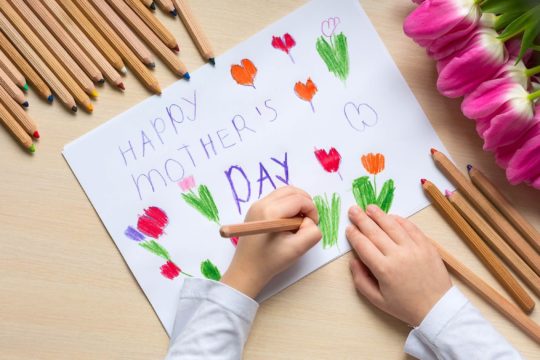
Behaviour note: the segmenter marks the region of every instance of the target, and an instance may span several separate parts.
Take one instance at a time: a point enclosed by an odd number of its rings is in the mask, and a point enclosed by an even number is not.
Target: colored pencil
[[[488,269],[491,273],[506,290],[516,302],[526,313],[530,313],[534,308],[535,304],[533,300],[490,249],[482,240],[476,232],[450,203],[434,184],[422,178],[422,187],[431,200],[433,205],[438,209],[441,214],[450,224]]]
[[[40,18],[42,22],[63,47],[76,62],[91,80],[100,84],[104,83],[104,78],[99,69],[59,23],[43,4],[42,0],[25,0],[29,7],[33,10],[34,14]]]
[[[444,154],[432,148],[431,153],[436,165],[456,186],[460,191],[503,238],[522,258],[539,276],[540,274],[540,256],[531,246],[498,211],[482,194],[456,167]]]
[[[0,121],[12,134],[19,143],[26,149],[33,154],[35,151],[35,147],[32,141],[32,139],[17,122],[3,104],[4,103],[0,103]]]
[[[73,2],[62,0],[43,0],[45,4],[49,9],[57,18],[60,23],[70,32],[83,48],[87,47],[90,40],[99,51],[116,70],[123,74],[128,73],[121,56],[118,53],[101,34],[101,33],[86,16],[78,8]],[[63,10],[62,12],[55,12],[59,8]]]
[[[469,164],[467,167],[470,179],[473,183],[514,226],[536,250],[538,252],[540,252],[540,234],[521,214],[511,203],[492,183],[480,170]]]
[[[43,79],[29,63],[5,36],[0,30],[0,47],[13,63],[16,64],[27,80],[40,95],[50,103],[52,103],[54,97],[49,87]]]
[[[9,77],[17,86],[25,91],[29,90],[26,80],[19,70],[13,64],[3,51],[0,50],[0,66]]]
[[[430,239],[433,244],[437,249],[439,253],[449,270],[453,274],[475,292],[496,310],[509,320],[537,343],[540,343],[540,326],[525,314],[515,305],[507,300],[498,292],[448,252],[438,243]]]
[[[36,3],[42,4],[43,8],[50,16],[54,17],[55,22],[63,28],[58,30],[59,33],[63,31],[64,36],[70,36],[72,39],[78,46],[95,65],[111,85],[118,87],[123,90],[125,89],[122,78],[117,71],[108,61],[73,21],[65,11],[53,0],[37,0]]]
[[[161,39],[164,44],[173,50],[177,52],[179,51],[179,46],[176,39],[172,34],[139,0],[124,0],[131,8],[148,26]]]
[[[152,0],[138,0],[136,1],[141,1],[144,5],[153,11],[157,10],[156,9],[156,6],[154,1]]]
[[[164,11],[168,12],[169,14],[173,16],[177,16],[177,12],[171,0],[155,0],[155,1],[160,8]]]
[[[460,193],[456,192],[451,193],[447,191],[446,196],[450,202],[459,212],[483,239],[497,254],[529,287],[534,293],[540,296],[540,277],[533,271],[528,266],[502,238],[497,233],[472,207]]]
[[[155,68],[154,56],[146,46],[106,2],[105,0],[91,0],[91,2],[101,15],[131,49],[145,65],[151,68]]]
[[[226,238],[244,236],[249,235],[287,231],[294,231],[299,229],[303,221],[303,217],[294,217],[294,218],[270,220],[247,222],[239,224],[225,225],[220,227],[220,232],[221,236]]]
[[[27,112],[18,105],[8,94],[1,86],[0,89],[0,101],[11,114],[13,117],[26,132],[26,133],[35,138],[38,139],[40,136],[36,123],[31,119]]]
[[[0,11],[0,26],[5,34],[7,36],[2,35],[2,43],[8,42],[7,37],[13,42],[13,44],[40,75],[52,89],[58,98],[66,107],[76,113],[77,109],[75,100],[71,94],[64,85],[41,59],[33,49],[28,45],[24,39]],[[5,50],[8,47],[4,47]]]
[[[2,12],[20,32],[20,33],[28,43],[40,56],[50,69],[69,91],[78,103],[80,104],[89,112],[93,112],[93,105],[84,91],[65,69],[56,58],[34,33],[25,22],[12,7],[8,4],[6,0],[1,0],[1,10]]]
[[[50,52],[63,67],[87,94],[93,97],[97,97],[98,95],[97,91],[92,81],[64,48],[56,39],[47,28],[26,4],[22,1],[6,0],[11,4],[12,8],[17,11],[20,16],[33,31],[41,41],[41,43],[47,47]]]
[[[11,97],[18,103],[24,107],[28,107],[29,106],[28,102],[25,97],[25,95],[19,87],[15,84],[4,70],[0,67],[0,85],[9,95]]]
[[[81,11],[85,14],[95,27],[99,29],[103,36],[107,38],[117,51],[119,52],[130,68],[149,90],[160,95],[161,90],[158,82],[149,70],[140,62],[136,56],[109,25],[107,21],[103,19],[97,10],[90,4],[88,0],[77,0],[77,5]],[[73,4],[70,0],[58,0],[64,5],[64,9]]]
[[[215,57],[210,43],[206,35],[203,31],[198,21],[194,16],[193,13],[186,0],[173,0],[176,9],[179,15],[191,36],[203,58],[209,62],[213,65],[215,65]]]
[[[185,65],[180,60],[152,31],[123,0],[107,0],[111,6],[125,21],[146,43],[162,60],[174,73],[187,79],[191,78]]]

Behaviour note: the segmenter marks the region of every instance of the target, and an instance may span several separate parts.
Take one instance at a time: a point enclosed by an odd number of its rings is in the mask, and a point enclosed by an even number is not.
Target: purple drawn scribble
[[[341,21],[339,17],[331,17],[321,22],[321,32],[325,37],[330,38],[332,37],[337,28]]]
[[[365,103],[361,103],[357,105],[353,101],[347,102],[344,106],[344,115],[347,121],[352,128],[357,131],[360,132],[364,131],[366,127],[372,127],[377,124],[379,119],[378,114],[373,107]]]
[[[137,230],[131,226],[128,226],[125,231],[124,234],[129,238],[137,242],[142,241],[145,239],[145,236]]]

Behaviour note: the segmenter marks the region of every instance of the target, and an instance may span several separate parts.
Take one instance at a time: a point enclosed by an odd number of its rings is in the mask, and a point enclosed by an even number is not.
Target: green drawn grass
[[[191,191],[190,192],[181,194],[182,198],[191,206],[204,216],[209,219],[209,220],[219,224],[219,213],[217,207],[211,194],[207,186],[205,185],[199,185],[198,190],[198,195]]]
[[[317,51],[327,66],[329,71],[343,81],[347,79],[349,72],[349,59],[347,39],[343,33],[331,37],[329,42],[322,36],[317,39],[316,46]]]
[[[221,275],[219,269],[208,259],[202,262],[201,263],[201,267],[200,269],[203,276],[209,279],[213,280],[218,281],[221,279]]]
[[[395,187],[392,179],[387,180],[384,184],[378,196],[377,197],[373,185],[368,176],[363,176],[354,180],[352,186],[353,195],[358,205],[365,211],[368,205],[373,204],[377,205],[382,210],[387,213],[390,209],[394,198]]]
[[[384,183],[380,193],[377,198],[377,202],[379,207],[385,212],[388,213],[392,204],[394,196],[395,186],[394,187],[394,182],[391,178]]]
[[[341,199],[338,193],[333,193],[330,204],[326,194],[324,194],[324,198],[318,195],[313,198],[315,204],[319,215],[319,225],[322,235],[322,239],[323,249],[329,248],[337,245],[339,225],[341,206]]]
[[[167,250],[162,246],[154,240],[148,240],[150,241],[146,241],[139,243],[140,246],[146,249],[156,255],[165,259],[166,260],[170,260],[170,256]]]

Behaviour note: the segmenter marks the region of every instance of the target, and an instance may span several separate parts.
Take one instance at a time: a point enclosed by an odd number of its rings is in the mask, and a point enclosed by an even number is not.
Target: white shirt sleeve
[[[166,358],[167,360],[186,359],[241,359],[244,346],[258,308],[258,303],[245,295],[222,283],[210,280],[194,278],[186,278],[179,296],[179,301],[169,349]]]
[[[405,344],[405,352],[419,359],[465,359],[469,360],[478,359],[523,359],[520,355],[490,324],[456,287],[454,286],[439,300],[424,319],[421,324],[410,332]]]

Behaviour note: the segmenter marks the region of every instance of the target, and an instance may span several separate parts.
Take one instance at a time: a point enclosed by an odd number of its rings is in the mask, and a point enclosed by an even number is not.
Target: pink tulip
[[[427,47],[445,35],[458,31],[462,32],[471,26],[475,26],[480,18],[480,10],[475,0],[427,0],[423,1],[414,1],[420,4],[405,20],[403,29],[406,35],[422,46]]]
[[[183,192],[188,191],[192,189],[196,185],[194,177],[192,175],[190,176],[185,178],[179,182],[178,183]]]
[[[540,135],[536,130],[528,133],[530,135],[520,149],[516,151],[514,155],[509,162],[506,172],[507,177],[511,184],[517,184],[521,182],[526,182],[538,189],[540,189]],[[537,122],[540,122],[540,117],[537,113]],[[536,108],[540,111],[540,107]]]
[[[437,86],[440,92],[447,97],[456,98],[467,94],[473,91],[485,81],[493,78],[502,68],[508,60],[508,55],[503,43],[497,38],[498,34],[492,29],[483,28],[477,31],[465,47],[452,56],[441,60],[438,65],[439,75]]]
[[[536,105],[536,114],[533,126],[526,132],[522,136],[518,138],[512,143],[508,145],[497,148],[495,152],[495,157],[497,164],[503,168],[507,168],[510,161],[516,152],[523,147],[528,140],[535,137],[540,136],[540,105]]]

